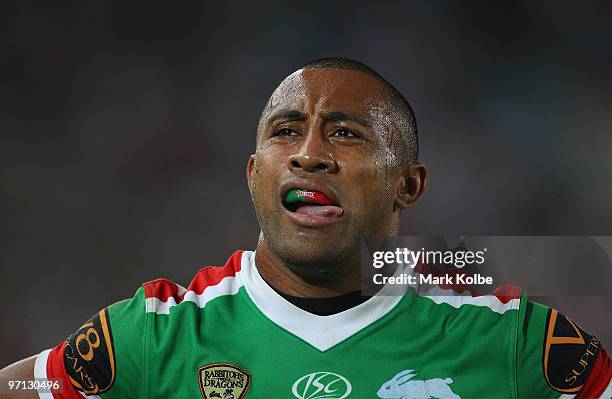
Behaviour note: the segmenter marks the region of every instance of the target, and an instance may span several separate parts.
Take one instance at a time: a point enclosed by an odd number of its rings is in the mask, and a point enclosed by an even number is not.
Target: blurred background
[[[0,331],[0,367],[60,342],[99,309],[122,298],[130,297],[143,282],[163,276],[186,285],[202,265],[222,265],[234,249],[254,249],[259,230],[245,184],[245,161],[253,151],[258,116],[272,90],[288,74],[305,62],[324,56],[343,56],[366,62],[393,83],[413,103],[419,126],[422,161],[430,167],[431,185],[422,200],[403,214],[403,234],[530,235],[612,235],[611,16],[610,1],[506,1],[443,1],[375,2],[335,1],[240,3],[124,1],[80,2],[66,7],[54,3],[4,2],[0,9],[2,32],[0,119],[0,302],[5,304]],[[538,298],[568,314],[583,327],[599,336],[609,349],[612,344],[612,296],[582,297]]]

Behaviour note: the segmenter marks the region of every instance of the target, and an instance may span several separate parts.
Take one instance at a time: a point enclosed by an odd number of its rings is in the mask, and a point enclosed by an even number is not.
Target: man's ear
[[[400,175],[396,187],[396,197],[394,205],[394,209],[403,209],[418,200],[427,187],[428,183],[428,177],[426,165],[415,161],[400,168]]]
[[[253,185],[255,169],[255,156],[254,154],[250,156],[249,156],[246,167],[246,175],[249,191],[252,198],[253,192]]]

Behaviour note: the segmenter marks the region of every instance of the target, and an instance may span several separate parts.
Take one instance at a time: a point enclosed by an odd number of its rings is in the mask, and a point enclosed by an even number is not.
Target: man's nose
[[[292,171],[302,170],[306,172],[337,173],[339,168],[332,154],[326,146],[322,137],[317,133],[311,132],[304,141],[300,147],[298,152],[288,157],[288,168]]]

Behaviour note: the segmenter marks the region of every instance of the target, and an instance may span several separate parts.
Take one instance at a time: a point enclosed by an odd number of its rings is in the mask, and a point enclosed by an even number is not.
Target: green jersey
[[[518,288],[507,288],[503,295],[471,296],[442,291],[434,295],[397,295],[386,285],[379,294],[354,307],[336,314],[321,316],[310,313],[288,302],[263,280],[256,269],[254,252],[236,251],[223,267],[208,267],[200,270],[186,289],[163,278],[144,284],[131,299],[116,303],[101,311],[57,347],[41,353],[36,360],[35,375],[41,378],[62,378],[65,382],[61,390],[39,396],[51,398],[107,398],[302,399],[387,398],[406,399],[511,398],[610,397],[610,359],[598,340],[561,314],[544,306],[527,301]]]

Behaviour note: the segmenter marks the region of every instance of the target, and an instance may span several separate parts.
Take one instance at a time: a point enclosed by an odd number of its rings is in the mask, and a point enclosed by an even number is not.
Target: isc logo
[[[304,376],[293,383],[292,392],[295,398],[302,399],[343,399],[348,397],[352,390],[350,382],[344,377],[338,374],[330,372],[315,372]]]

